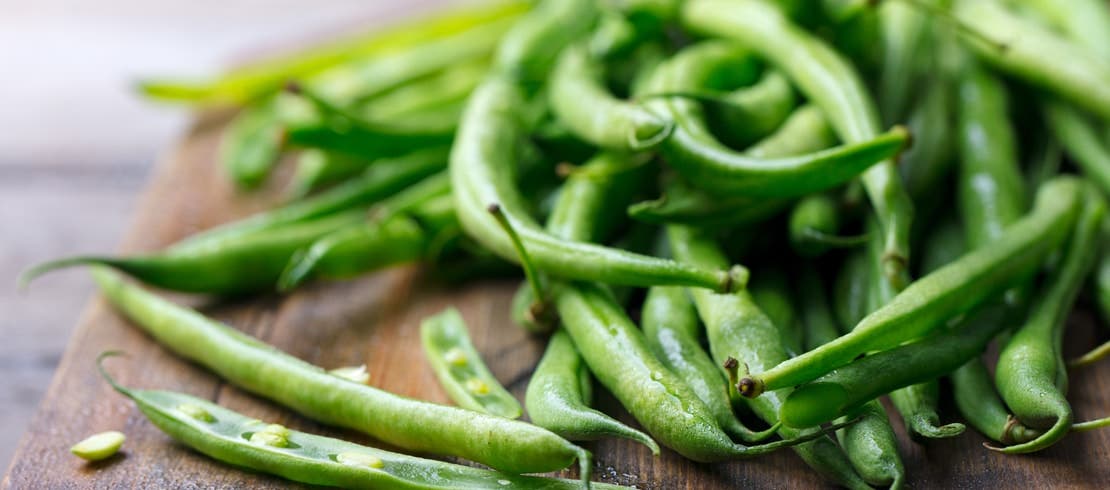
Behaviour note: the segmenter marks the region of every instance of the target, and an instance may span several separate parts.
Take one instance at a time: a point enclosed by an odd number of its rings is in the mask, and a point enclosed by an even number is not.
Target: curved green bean
[[[993,294],[1008,288],[1020,279],[1029,275],[1063,239],[1078,213],[1081,182],[1071,177],[1058,177],[1044,184],[1037,194],[1036,203],[1032,211],[1007,229],[994,246],[976,250],[912,283],[890,302],[863,319],[852,332],[814,350],[784,362],[766,371],[743,377],[738,388],[744,396],[754,397],[766,390],[773,390],[810,381],[848,363],[861,354],[892,348],[929,332],[947,320],[976,306]]]
[[[1071,408],[1065,397],[1067,386],[1067,374],[1061,347],[1067,316],[1086,277],[1100,251],[1099,243],[1106,238],[1102,235],[1103,220],[1106,214],[1106,202],[1087,186],[1085,204],[1063,253],[1063,259],[1046,284],[1027,320],[1006,343],[999,355],[995,379],[1000,394],[1017,419],[1027,427],[1044,430],[1043,434],[1033,440],[1019,444],[992,449],[1011,454],[1037,451],[1053,445],[1071,430],[1073,417]]]
[[[548,345],[529,382],[525,397],[525,402],[531,422],[570,440],[591,440],[607,437],[621,437],[644,444],[655,454],[659,454],[659,447],[651,437],[622,423],[603,413],[589,407],[592,396],[592,380],[587,368],[569,336],[560,328],[548,339]]]
[[[588,480],[591,468],[587,451],[542,428],[506,418],[410,399],[338,377],[238,331],[127,283],[118,275],[103,269],[94,269],[94,278],[109,302],[167,348],[210,369],[224,379],[251,392],[264,396],[318,421],[358,430],[389,444],[416,451],[457,456],[484,464],[504,472],[525,473],[553,471],[564,468],[578,458],[583,480]]]
[[[873,140],[879,135],[879,118],[863,84],[851,65],[822,41],[794,25],[774,6],[755,0],[692,0],[684,3],[681,15],[683,25],[695,32],[732,39],[753,50],[785,73],[809,100],[821,108],[842,141],[857,144]],[[904,281],[903,271],[909,261],[909,244],[913,205],[902,184],[893,161],[888,159],[867,169],[861,177],[884,235],[883,264],[884,275],[894,285]]]

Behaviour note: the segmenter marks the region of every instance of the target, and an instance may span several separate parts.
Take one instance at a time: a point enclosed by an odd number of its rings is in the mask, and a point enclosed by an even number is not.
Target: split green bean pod
[[[908,133],[897,127],[889,133],[856,145],[847,145],[805,155],[770,159],[753,158],[730,149],[711,134],[702,109],[695,102],[683,97],[668,97],[648,102],[648,107],[673,119],[675,123],[673,133],[661,144],[668,163],[691,182],[709,191],[722,194],[738,194],[762,197],[793,197],[830,188],[850,180],[871,166],[900,152],[907,143]],[[705,82],[689,75],[697,72],[688,66],[709,62],[717,57],[735,58],[744,53],[743,49],[722,41],[704,43],[685,50],[659,67],[646,87],[646,93],[679,93],[698,89]]]
[[[1101,250],[1099,245],[1105,238],[1102,233],[1103,220],[1106,214],[1106,202],[1087,185],[1085,203],[1063,254],[1063,259],[1046,284],[1025,324],[1018,329],[1005,345],[1000,353],[995,376],[996,385],[1003,399],[1019,421],[1027,427],[1044,430],[1043,434],[1034,440],[997,449],[1005,453],[1028,453],[1046,448],[1057,442],[1072,429],[1073,412],[1065,396],[1067,389],[1067,374],[1062,351],[1062,342],[1068,314],[1086,277]]]
[[[689,289],[698,313],[706,329],[710,354],[718,366],[724,366],[729,358],[742,359],[750,369],[758,371],[769,368],[789,358],[782,343],[781,333],[759,309],[746,291],[730,294],[716,294],[700,289]],[[831,438],[825,437],[792,448],[806,463],[828,479],[848,488],[869,488],[851,466],[844,453]],[[671,253],[678,259],[707,266],[727,262],[723,252],[711,238],[691,227],[673,225],[666,227]],[[789,392],[789,388],[767,393],[764,397],[746,401],[757,416],[772,425],[779,424],[778,411]],[[779,435],[788,439],[813,430],[801,431],[787,427],[779,427]]]
[[[734,40],[757,53],[786,74],[809,100],[821,108],[842,141],[847,143],[864,145],[877,138],[905,136],[904,130],[895,129],[893,134],[879,136],[879,117],[860,78],[849,63],[822,41],[794,25],[774,6],[758,0],[691,0],[683,4],[681,18],[683,25],[695,32]],[[867,169],[861,177],[884,234],[883,274],[893,283],[902,281],[902,272],[909,260],[909,245],[913,206],[905,190],[893,161],[888,159]]]
[[[703,287],[721,291],[734,291],[746,285],[747,270],[739,267],[728,270],[712,270],[581,242],[562,240],[542,230],[527,213],[523,201],[513,182],[515,155],[524,136],[519,126],[519,108],[523,101],[521,90],[512,80],[493,75],[480,86],[471,98],[452,151],[450,170],[460,223],[469,235],[498,255],[512,261],[519,260],[511,241],[487,210],[490,204],[498,204],[519,234],[525,246],[538,268],[562,277],[636,286],[675,285]]]
[[[956,261],[912,283],[890,302],[863,319],[852,332],[814,350],[784,362],[767,371],[748,376],[740,381],[739,389],[745,396],[756,397],[766,390],[774,390],[811,381],[848,363],[861,354],[893,348],[904,342],[918,338],[939,326],[946,320],[973,308],[992,295],[1006,289],[1030,274],[1065,238],[1078,213],[1079,197],[1083,187],[1080,181],[1071,177],[1058,177],[1044,184],[1037,194],[1035,206],[1031,212],[1008,228],[994,246],[972,251]]]
[[[519,418],[522,414],[522,408],[517,400],[502,386],[488,369],[470,340],[466,325],[457,310],[450,308],[439,314],[426,318],[421,325],[421,338],[425,353],[441,385],[455,403],[464,408],[509,418]]]
[[[547,472],[565,468],[577,459],[583,480],[588,480],[591,468],[589,452],[542,428],[502,417],[410,399],[336,376],[194,311],[174,304],[127,282],[119,275],[104,269],[95,269],[94,277],[109,302],[170,350],[211,370],[225,380],[251,392],[271,399],[317,421],[358,430],[389,444],[410,450],[456,456],[481,463],[502,471],[513,473]]]
[[[589,371],[569,336],[561,328],[551,335],[546,349],[529,382],[525,397],[525,403],[531,421],[570,440],[593,440],[605,437],[622,437],[645,445],[656,455],[660,448],[651,437],[622,423],[603,413],[589,407],[592,397],[592,381]]]
[[[604,66],[600,61],[592,57],[583,43],[577,43],[564,49],[553,71],[548,90],[550,106],[558,118],[578,137],[605,149],[623,151],[637,151],[646,150],[660,143],[669,136],[671,125],[669,121],[632,102],[617,100],[604,85]]]
[[[216,460],[239,467],[276,475],[288,480],[315,485],[368,489],[489,489],[512,488],[547,490],[581,488],[581,481],[561,479],[521,476],[405,455],[360,445],[337,439],[291,430],[280,425],[266,423],[193,396],[168,391],[131,389],[122,386],[104,374],[115,390],[132,400],[143,414],[158,428],[174,439]],[[592,483],[592,488],[623,488],[613,485]]]
[[[719,426],[732,437],[751,442],[762,440],[774,434],[778,427],[756,432],[744,426],[737,418],[733,410],[727,382],[720,369],[703,349],[698,341],[699,323],[694,305],[683,288],[673,287],[655,287],[650,289],[644,302],[642,316],[642,328],[648,344],[655,356],[684,381],[713,414]]]

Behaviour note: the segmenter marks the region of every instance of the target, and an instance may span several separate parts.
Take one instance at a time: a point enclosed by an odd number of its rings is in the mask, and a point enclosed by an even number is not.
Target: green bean
[[[879,118],[862,82],[851,66],[825,43],[794,25],[775,7],[756,0],[731,1],[719,0],[695,0],[684,3],[682,24],[694,32],[732,39],[755,51],[785,73],[811,102],[821,108],[842,141],[863,145],[879,136]],[[912,204],[902,185],[893,161],[888,159],[867,169],[861,176],[884,235],[883,271],[889,281],[898,285],[902,280],[902,272],[909,260],[909,238],[913,213]],[[905,130],[896,128],[892,132],[897,134]]]
[[[918,6],[902,2],[882,2],[877,9],[879,22],[882,57],[877,90],[879,111],[885,124],[893,124],[904,120],[916,83],[927,75],[930,67],[929,59],[935,44],[930,42],[930,24],[926,13]],[[935,4],[936,0],[928,3]]]
[[[455,403],[464,408],[509,418],[519,418],[522,414],[522,408],[519,402],[502,386],[488,369],[470,340],[465,323],[458,311],[453,308],[449,308],[441,313],[424,319],[421,325],[421,338],[425,353],[441,385]]]
[[[947,76],[941,76],[925,87],[920,103],[914,108],[909,118],[908,126],[916,141],[902,156],[902,163],[899,167],[907,190],[915,199],[934,193],[938,185],[950,172],[955,162],[953,157],[956,121],[953,84]]]
[[[214,243],[284,226],[367,205],[379,201],[444,168],[447,161],[448,151],[442,148],[431,148],[400,157],[378,161],[360,176],[316,196],[207,230],[184,239],[172,248],[179,249],[207,246]]]
[[[796,355],[803,351],[804,337],[801,324],[795,314],[796,305],[792,304],[787,277],[783,270],[773,267],[768,267],[758,271],[757,280],[750,283],[748,288],[753,300],[778,329],[783,337],[783,343],[789,355]]]
[[[688,285],[727,291],[742,288],[746,281],[746,270],[737,267],[731,271],[701,269],[672,261],[649,257],[576,241],[565,241],[542,231],[525,210],[522,197],[513,185],[515,153],[522,135],[518,122],[518,113],[522,98],[521,89],[511,81],[494,75],[481,85],[472,96],[453,149],[450,168],[459,217],[463,228],[470,236],[499,256],[515,261],[517,255],[510,241],[486,208],[490,203],[497,203],[517,230],[539,268],[562,277],[640,286],[661,285]]]
[[[291,194],[296,198],[302,198],[310,194],[313,190],[348,179],[363,171],[372,164],[372,160],[347,156],[342,154],[316,149],[306,149],[298,156],[296,169],[290,181]]]
[[[598,14],[597,5],[592,0],[578,0],[560,1],[546,0],[541,2],[524,16],[502,37],[494,57],[494,66],[497,73],[527,85],[538,84],[547,80],[558,55],[564,48],[590,31],[596,22]]]
[[[803,332],[803,343],[804,351],[812,350],[837,338],[840,334],[840,328],[833,314],[824,285],[812,262],[802,264],[800,275],[795,283],[795,296],[799,302],[799,314]]]
[[[743,148],[772,134],[794,113],[797,102],[797,97],[787,77],[777,70],[771,69],[764,71],[760,78],[754,85],[737,89],[723,95],[720,103],[709,107],[709,115],[711,126],[722,129],[721,134],[727,143],[736,147]],[[795,152],[799,154],[806,152]]]
[[[59,259],[34,266],[23,274],[20,281],[24,285],[41,275],[60,268],[82,265],[105,265],[123,272],[147,284],[166,289],[185,292],[230,295],[273,290],[286,262],[300,249],[333,232],[364,220],[364,213],[359,210],[350,210],[336,214],[250,235],[215,241],[205,246],[197,246],[149,254],[121,257],[99,256],[81,256]]]
[[[952,12],[956,19],[969,29],[962,32],[964,43],[984,61],[999,70],[1042,88],[1099,117],[1104,121],[1110,120],[1110,85],[1104,82],[1110,78],[1110,62],[1050,31],[1033,20],[1022,18],[993,0],[960,0]]]
[[[1035,1],[1022,2],[1022,6],[1036,11],[1039,16],[1058,28],[1072,40],[1082,44],[1104,60],[1110,60],[1110,9],[1105,2],[1098,0],[1033,0]]]
[[[987,343],[1006,326],[1005,322],[993,321],[977,321],[910,344],[870,355],[839,368],[835,371],[794,389],[780,411],[783,424],[794,427],[806,427],[820,424],[852,412],[854,408],[896,389],[928,381],[949,373],[981,353]]]
[[[546,349],[529,382],[525,397],[525,402],[531,422],[570,440],[591,440],[607,437],[622,437],[645,445],[655,454],[659,454],[659,447],[651,437],[589,407],[592,396],[592,382],[589,371],[567,333],[559,328],[550,338]]]
[[[789,205],[789,201],[782,199],[756,199],[744,196],[720,197],[709,194],[699,189],[693,189],[678,179],[666,186],[663,196],[655,200],[638,203],[628,207],[629,215],[636,219],[651,223],[680,223],[698,226],[715,226],[752,224],[769,218]],[[807,105],[796,109],[775,132],[748,148],[747,154],[764,158],[772,158],[803,154],[824,149],[834,144],[834,139],[820,110],[813,106]]]
[[[276,112],[277,100],[269,99],[258,104],[245,108],[233,118],[222,138],[219,149],[219,159],[234,183],[244,189],[255,187],[261,183],[277,163],[286,138],[286,132]]]
[[[589,407],[592,391],[589,372],[573,342],[563,329],[558,329],[550,340],[542,360],[529,383],[526,395],[526,405],[534,423],[571,439],[595,439],[606,436],[623,437],[642,443],[658,454],[658,445],[647,435]],[[619,215],[619,206],[613,205],[627,201],[643,179],[643,173],[634,168],[628,173],[629,157],[601,152],[569,177],[562,187],[546,226],[547,231],[558,237],[570,240],[598,241]],[[523,285],[513,299],[515,321],[533,330],[550,329],[554,321],[542,317],[549,307],[541,302],[552,299]]]
[[[168,391],[131,389],[120,385],[107,375],[101,366],[102,374],[115,390],[133,401],[150,422],[177,441],[216,460],[238,467],[263,472],[301,483],[348,488],[388,488],[393,489],[512,488],[559,489],[581,488],[582,482],[562,479],[520,476],[400,454],[360,445],[337,439],[291,430],[280,425],[266,423],[193,396]],[[623,488],[613,485],[593,483],[592,488]],[[115,353],[104,353],[101,358]]]
[[[591,468],[589,453],[548,431],[526,423],[463,409],[414,400],[338,377],[231,328],[127,283],[118,275],[103,269],[95,269],[94,277],[108,301],[163,345],[183,357],[205,366],[224,379],[251,392],[271,399],[317,421],[358,430],[389,444],[415,451],[458,456],[510,473],[546,472],[562,469],[578,458],[582,480],[588,480]]]
[[[843,333],[847,333],[851,327],[859,323],[869,312],[869,298],[871,286],[869,272],[869,265],[867,251],[861,250],[849,254],[845,259],[836,277],[834,290],[835,294],[834,312]]]
[[[87,461],[100,461],[114,456],[119,450],[126,438],[123,433],[116,431],[108,431],[93,435],[77,443],[70,448],[70,452]]]
[[[1039,436],[1042,431],[1026,427],[1010,414],[998,394],[993,381],[981,360],[973,359],[954,371],[950,374],[955,402],[960,412],[968,422],[985,436],[1006,445],[1028,442]]]
[[[360,113],[370,120],[384,121],[429,111],[445,106],[452,106],[466,98],[481,81],[490,68],[487,62],[470,62],[451,66],[428,78],[417,80],[365,101],[360,106]]]
[[[1008,114],[1005,88],[1000,81],[982,68],[973,66],[965,69],[959,85],[959,115],[958,136],[960,152],[960,167],[959,192],[961,213],[968,225],[965,229],[969,246],[974,249],[998,239],[1004,229],[1020,218],[1026,208],[1024,186],[1017,159],[1017,142]]]
[[[836,235],[840,230],[840,206],[836,199],[827,194],[813,194],[798,201],[790,213],[788,225],[788,234],[793,250],[803,257],[815,257],[824,253],[831,247],[839,247],[859,245],[867,240],[868,236],[849,237]]]
[[[393,27],[365,35],[326,44],[288,57],[264,61],[234,70],[213,80],[198,82],[183,82],[164,80],[145,80],[138,86],[144,95],[162,100],[205,105],[233,104],[246,103],[277,92],[291,79],[303,79],[338,65],[358,60],[377,57],[409,49],[416,45],[456,35],[486,24],[498,24],[502,30],[508,27],[502,22],[518,17],[530,7],[527,1],[506,1],[492,4],[488,7],[460,9],[446,12],[432,17],[401,23]]]
[[[1083,173],[1097,185],[1104,194],[1110,196],[1110,145],[1102,141],[1091,121],[1072,108],[1059,102],[1050,102],[1045,105],[1045,114],[1053,134]]]
[[[450,36],[432,40],[416,45],[405,51],[355,62],[342,64],[309,77],[301,78],[305,87],[344,108],[352,108],[369,99],[402,89],[408,83],[434,77],[438,74],[463,64],[484,63],[492,54],[500,39],[518,20],[514,18],[496,20]]]
[[[756,432],[744,426],[734,414],[729,394],[727,381],[709,356],[702,348],[698,339],[699,324],[695,308],[683,289],[675,287],[655,287],[650,289],[643,305],[642,326],[648,345],[657,358],[688,385],[696,396],[704,403],[716,419],[719,426],[732,437],[751,442],[763,440],[777,432],[778,427]]]
[[[892,348],[926,334],[948,319],[973,308],[992,295],[1006,289],[1028,275],[1063,240],[1078,211],[1081,183],[1072,177],[1059,177],[1048,182],[1038,191],[1035,206],[1031,212],[1008,228],[994,246],[972,251],[954,262],[914,282],[891,301],[862,320],[852,332],[819,348],[784,362],[764,372],[748,376],[740,381],[740,393],[753,398],[763,392],[810,381],[848,363],[860,354]]]
[[[714,416],[686,384],[653,356],[642,333],[631,321],[604,287],[593,283],[575,283],[559,287],[555,295],[557,308],[564,327],[573,340],[587,364],[598,379],[647,430],[659,442],[689,459],[700,462],[709,462],[751,457],[823,437],[829,431],[840,427],[798,435],[794,438],[755,446],[745,446],[733,443],[717,424]]]
[[[874,164],[901,151],[909,137],[903,128],[895,128],[886,134],[862,143],[834,148],[805,155],[771,159],[758,159],[738,153],[725,146],[712,135],[697,104],[685,98],[670,97],[649,102],[648,107],[674,119],[675,127],[672,134],[661,145],[668,164],[697,186],[721,194],[739,194],[764,197],[793,197],[828,188],[846,182]],[[699,88],[700,81],[690,75],[689,65],[703,62],[699,50],[720,50],[719,44],[703,44],[687,49],[658,68],[647,88],[648,93],[678,93]]]
[[[760,370],[770,367],[788,358],[780,332],[760,310],[746,291],[726,295],[714,294],[702,289],[689,289],[698,313],[705,326],[709,344],[709,352],[721,370],[728,359],[743,359],[749,369]],[[821,438],[809,443],[795,446],[794,450],[803,460],[826,478],[840,485],[852,488],[868,488],[852,468],[843,453],[830,438]],[[671,225],[666,228],[671,251],[677,259],[709,266],[727,262],[720,248],[705,234],[685,226]],[[789,390],[783,389],[746,402],[758,416],[771,425],[779,424],[778,411]],[[808,432],[780,426],[779,435],[789,439]]]
[[[589,54],[584,44],[579,43],[565,49],[552,73],[549,91],[549,102],[554,113],[578,137],[603,148],[622,151],[645,150],[658,144],[669,135],[670,129],[668,122],[637,104],[616,99],[604,86],[604,65]]]
[[[300,250],[289,259],[277,282],[278,290],[288,291],[310,278],[344,279],[392,265],[434,258],[458,236],[459,232],[446,175],[439,173],[380,203],[372,210],[370,218],[343,227],[318,239]]]
[[[287,142],[294,146],[319,148],[361,158],[397,157],[427,147],[450,143],[457,125],[458,118],[456,114],[447,114],[442,120],[403,124],[370,120],[343,108],[323,96],[303,87],[293,87],[293,91],[303,96],[305,100],[294,100],[287,97],[281,111],[286,127]]]
[[[1084,206],[1064,251],[1062,260],[1045,285],[1025,324],[1020,327],[1004,346],[1000,354],[995,377],[996,385],[1003,399],[1019,421],[1027,427],[1046,430],[1043,434],[1029,442],[992,449],[1011,454],[1037,451],[1053,445],[1071,430],[1073,414],[1065,395],[1067,388],[1067,374],[1061,347],[1067,317],[1085,277],[1093,265],[1100,251],[1103,221],[1106,214],[1106,202],[1088,185],[1080,191],[1086,194]]]
[[[835,138],[829,126],[828,120],[817,106],[807,104],[800,107],[791,114],[776,131],[748,148],[745,153],[755,158],[775,158],[786,156],[800,155],[827,149],[833,146],[835,142]]]

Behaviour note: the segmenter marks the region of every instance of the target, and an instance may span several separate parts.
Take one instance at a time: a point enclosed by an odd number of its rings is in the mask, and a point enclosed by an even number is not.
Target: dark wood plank
[[[374,444],[363,436],[316,424],[264,400],[224,384],[203,369],[179,359],[112,312],[99,298],[86,309],[45,398],[0,486],[4,488],[75,488],[150,487],[279,488],[289,484],[271,477],[243,472],[202,457],[164,436],[94,374],[93,359],[101,350],[126,350],[130,357],[111,361],[110,368],[123,383],[138,387],[176,390],[208,398],[252,416],[307,430]],[[397,269],[350,282],[312,285],[285,297],[273,296],[206,307],[204,311],[305,360],[327,367],[367,363],[373,385],[404,395],[444,403],[448,402],[423,358],[416,329],[421,319],[449,305],[457,306],[470,324],[475,342],[496,375],[521,399],[529,374],[542,350],[542,341],[525,335],[509,323],[507,310],[515,282],[481,282],[450,289],[428,283],[417,269]],[[213,162],[223,117],[212,115],[201,118],[156,174],[138,205],[138,214],[122,246],[125,252],[155,250],[194,232],[276,203],[280,195],[280,179],[263,193],[237,195]],[[1016,457],[997,454],[980,447],[984,439],[970,431],[961,437],[918,445],[902,435],[902,444],[912,488],[1047,486],[1103,488],[1110,486],[1110,432],[1071,435],[1058,446],[1036,455]],[[656,459],[643,447],[624,441],[610,440],[586,444],[595,452],[598,479],[649,488],[818,487],[822,482],[788,451],[748,461],[708,465],[689,463],[668,450]],[[1110,366],[1106,363],[1072,372],[1072,398],[1079,419],[1103,416],[1110,405]],[[121,456],[91,466],[68,454],[67,447],[89,434],[110,429],[123,430],[130,437]],[[1079,313],[1067,338],[1073,353],[1106,338],[1106,333],[1091,316]],[[601,393],[600,407],[632,423],[611,397]]]

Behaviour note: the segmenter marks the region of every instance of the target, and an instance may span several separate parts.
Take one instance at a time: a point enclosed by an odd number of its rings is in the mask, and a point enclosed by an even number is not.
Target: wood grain
[[[290,484],[267,476],[244,472],[208,459],[168,439],[96,375],[92,363],[99,352],[117,348],[130,356],[110,361],[109,368],[125,385],[181,391],[206,398],[251,416],[305,430],[376,444],[363,436],[322,426],[226,384],[201,368],[172,355],[97,299],[85,311],[47,394],[19,448],[0,488],[285,488]],[[274,295],[202,307],[205,312],[305,360],[327,368],[367,363],[373,385],[401,394],[440,403],[449,403],[423,358],[417,327],[421,319],[450,305],[458,306],[471,328],[474,341],[494,373],[520,399],[543,346],[542,340],[527,336],[509,322],[508,308],[515,281],[480,282],[449,289],[423,281],[419,269],[395,269],[349,282],[315,284],[284,297]],[[955,439],[916,444],[904,436],[900,421],[896,420],[912,488],[1110,487],[1110,431],[1071,435],[1056,447],[1032,456],[1005,456],[983,449],[984,439],[971,431]],[[236,194],[214,161],[223,115],[203,116],[155,174],[138,207],[139,213],[122,245],[123,252],[153,251],[192,233],[279,202],[280,184],[255,194]],[[823,484],[792,452],[784,451],[752,460],[710,465],[691,463],[666,450],[655,459],[646,448],[627,441],[609,440],[585,444],[595,453],[598,479],[649,488],[687,489],[817,487]],[[1110,405],[1110,365],[1106,363],[1072,372],[1072,398],[1079,420],[1102,416]],[[93,432],[122,429],[129,437],[121,454],[99,464],[86,464],[68,453],[67,447]],[[1072,352],[1102,340],[1107,334],[1094,319],[1079,313],[1067,338]],[[599,407],[630,423],[634,421],[601,389]]]

